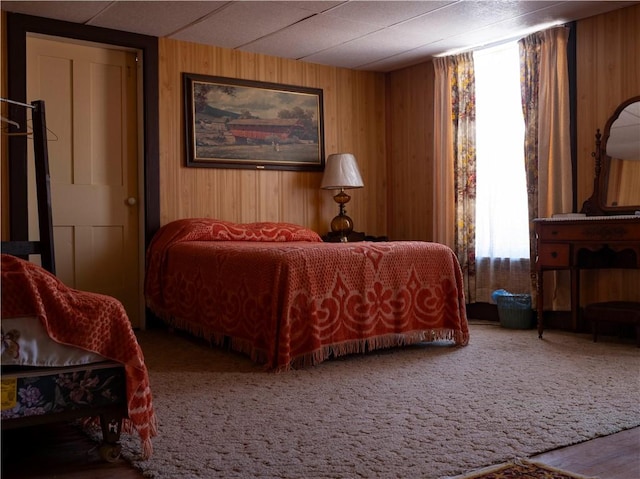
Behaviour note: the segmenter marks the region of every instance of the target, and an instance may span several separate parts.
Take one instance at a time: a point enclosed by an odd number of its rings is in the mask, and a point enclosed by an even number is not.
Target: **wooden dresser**
[[[543,272],[547,270],[571,270],[571,310],[573,330],[577,330],[580,301],[580,269],[628,268],[640,268],[640,215],[617,215],[615,216],[592,216],[573,218],[543,218],[534,220],[536,239],[536,255],[535,262],[538,276],[537,289],[537,300],[538,334],[541,339],[544,328],[544,318],[543,307],[544,303]]]

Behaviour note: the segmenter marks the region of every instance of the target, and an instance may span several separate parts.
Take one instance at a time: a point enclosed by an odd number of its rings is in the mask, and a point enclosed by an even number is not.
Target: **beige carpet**
[[[461,348],[439,345],[424,345],[329,361],[312,368],[278,374],[264,372],[242,356],[218,350],[180,336],[158,331],[140,332],[139,339],[147,360],[161,434],[154,440],[154,454],[148,462],[136,459],[139,448],[137,437],[123,435],[123,454],[149,477],[168,479],[191,478],[439,478],[453,476],[640,425],[640,349],[633,343],[604,337],[594,344],[590,336],[548,331],[541,341],[534,330],[507,330],[497,325],[472,324],[470,346]]]

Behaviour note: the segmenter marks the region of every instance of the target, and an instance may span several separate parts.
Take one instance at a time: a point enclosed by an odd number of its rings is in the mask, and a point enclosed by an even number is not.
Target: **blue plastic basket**
[[[498,310],[498,314],[501,326],[510,329],[529,329],[533,327],[533,311],[531,305],[531,295],[527,294],[509,294],[496,296],[496,301]]]

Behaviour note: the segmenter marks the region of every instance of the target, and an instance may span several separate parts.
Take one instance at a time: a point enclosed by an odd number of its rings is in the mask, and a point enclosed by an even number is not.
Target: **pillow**
[[[277,242],[297,241],[316,242],[322,241],[319,235],[315,232],[304,227],[294,224],[278,222],[260,222],[241,224],[213,221],[211,229],[213,240]]]
[[[198,241],[232,241],[275,242],[322,242],[321,238],[316,232],[298,225],[279,222],[261,222],[242,224],[207,218],[187,218],[172,221],[162,226],[155,234],[147,250],[146,258],[147,266],[146,278],[156,278],[161,276],[164,262],[168,250],[172,245],[183,242]],[[145,287],[147,296],[155,296],[149,292],[149,282]]]
[[[2,318],[2,336],[1,359],[3,365],[37,366],[44,367],[56,367],[88,364],[107,360],[102,356],[96,353],[73,346],[59,343],[49,337],[39,318],[35,317],[24,317],[22,318]]]
[[[156,247],[162,249],[179,242],[190,241],[252,241],[275,242],[300,241],[311,242],[321,242],[322,240],[317,233],[309,229],[295,224],[276,222],[236,223],[208,218],[188,218],[175,220],[161,227],[159,231],[155,234],[152,243]]]

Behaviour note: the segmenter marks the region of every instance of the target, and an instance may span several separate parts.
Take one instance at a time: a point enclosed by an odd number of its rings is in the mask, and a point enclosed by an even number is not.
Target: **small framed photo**
[[[324,171],[323,97],[321,89],[193,74],[183,72],[184,102],[186,132],[186,167],[203,167],[313,171]]]

